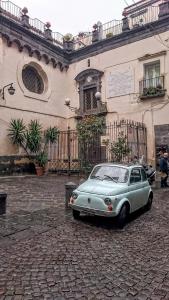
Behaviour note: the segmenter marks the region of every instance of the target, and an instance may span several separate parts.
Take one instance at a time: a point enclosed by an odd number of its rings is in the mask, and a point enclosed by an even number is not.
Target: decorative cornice
[[[157,57],[161,56],[166,55],[167,51],[162,51],[155,53],[151,54],[147,54],[143,56],[138,58],[139,61],[143,61],[151,59]]]
[[[75,78],[76,81],[79,82],[86,80],[86,77],[89,76],[97,76],[99,78],[105,73],[96,69],[87,69],[83,71],[78,74]]]
[[[53,68],[59,67],[60,71],[67,70],[70,64],[74,63],[105,52],[145,39],[146,39],[163,32],[169,31],[169,17],[168,15],[154,22],[146,24],[122,33],[111,38],[102,40],[80,49],[69,53],[63,49],[57,46],[48,40],[34,33],[28,28],[22,26],[16,22],[0,14],[0,32],[2,36],[6,39],[8,47],[11,47],[14,42],[18,46],[18,51],[22,52],[25,47],[28,51],[28,55],[31,56],[36,55],[37,59],[40,60],[44,57],[46,64],[52,63]]]
[[[18,51],[21,52],[25,49],[27,49],[28,53],[28,54],[31,58],[34,54],[35,55],[39,61],[43,58],[47,65],[51,62],[53,68],[59,67],[60,71],[66,70],[67,72],[69,65],[69,61],[67,58],[67,56],[61,48],[55,45],[41,37],[36,35],[28,29],[24,27],[23,27],[12,20],[0,15],[0,32],[2,37],[6,40],[8,48],[12,46],[12,44],[16,44],[18,48]]]
[[[102,40],[98,42],[80,49],[69,54],[69,57],[70,63],[78,62],[79,61],[111,50],[142,40],[149,38],[155,35],[160,34],[164,32],[169,31],[169,16],[154,22],[146,24],[146,25],[135,28],[132,29],[126,32],[124,32],[111,38]]]

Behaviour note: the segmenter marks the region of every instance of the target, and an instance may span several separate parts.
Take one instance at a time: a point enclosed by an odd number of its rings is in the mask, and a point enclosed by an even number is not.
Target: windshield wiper
[[[97,179],[101,180],[103,179],[99,176],[92,176],[91,179]]]
[[[111,180],[116,183],[119,182],[112,177],[108,175],[104,175],[104,177],[111,179]]]

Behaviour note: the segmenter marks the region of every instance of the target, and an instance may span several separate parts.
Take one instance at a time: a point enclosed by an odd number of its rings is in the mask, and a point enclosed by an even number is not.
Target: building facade
[[[61,130],[66,130],[68,126],[72,129],[76,128],[77,119],[87,115],[104,115],[107,124],[122,120],[131,120],[137,122],[144,123],[147,129],[147,151],[148,161],[155,164],[156,158],[156,153],[160,147],[169,148],[169,94],[169,1],[144,0],[123,10],[123,21],[113,21],[106,24],[97,23],[93,27],[92,33],[81,33],[72,40],[64,38],[60,34],[51,32],[49,23],[45,24],[29,17],[26,7],[22,10],[9,1],[0,1],[0,86],[1,90],[0,103],[0,140],[1,144],[0,151],[1,169],[12,162],[21,161],[23,154],[11,145],[8,139],[7,132],[11,119],[22,118],[27,123],[32,119],[38,119],[43,125],[44,129],[49,126],[56,126]],[[8,88],[2,89],[12,82],[16,93],[11,96],[8,92]],[[97,101],[95,95],[99,91],[101,95],[101,101]],[[70,106],[77,109],[70,110]]]

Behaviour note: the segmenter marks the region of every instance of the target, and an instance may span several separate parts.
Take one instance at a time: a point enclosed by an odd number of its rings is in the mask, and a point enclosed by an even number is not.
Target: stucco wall
[[[26,48],[21,54],[18,50],[17,46],[13,43],[12,47],[7,47],[6,42],[0,38],[0,88],[10,83],[14,83],[15,93],[13,96],[9,95],[8,90],[5,88],[5,101],[0,97],[0,121],[1,127],[0,132],[1,140],[0,155],[10,155],[19,153],[17,149],[9,145],[7,134],[7,129],[12,118],[23,118],[26,124],[32,119],[38,119],[42,124],[44,129],[50,126],[56,126],[60,129],[67,129],[67,110],[65,110],[64,101],[65,101],[66,91],[68,85],[67,78],[67,74],[65,70],[62,72],[57,68],[53,68],[51,63],[47,64],[46,65],[45,60],[38,61],[37,57],[30,57],[28,54]],[[25,88],[22,79],[22,68],[28,64],[35,64],[38,69],[43,70],[43,74],[47,77],[45,91],[42,95],[31,93]]]
[[[160,39],[164,41],[168,39],[169,31],[161,34],[142,40],[86,58],[70,65],[68,71],[62,71],[58,68],[54,69],[50,63],[46,65],[45,60],[38,61],[37,57],[30,57],[26,50],[20,53],[14,43],[11,47],[7,47],[6,42],[0,38],[0,87],[13,82],[16,90],[15,95],[10,96],[6,89],[5,96],[5,100],[0,99],[0,108],[1,140],[0,155],[7,155],[16,154],[18,150],[9,145],[7,137],[7,129],[11,118],[23,118],[26,123],[33,119],[38,119],[43,125],[45,129],[48,125],[57,126],[61,129],[65,129],[69,126],[74,129],[76,125],[75,114],[68,109],[64,104],[66,98],[71,99],[71,105],[75,107],[79,107],[79,100],[78,85],[74,78],[81,72],[86,69],[93,68],[104,72],[102,79],[102,101],[107,102],[108,112],[106,119],[107,124],[123,118],[145,123],[148,130],[148,156],[149,160],[154,161],[155,157],[154,142],[154,125],[168,124],[169,120],[168,115],[169,111],[168,98],[168,90],[165,97],[161,98],[140,100],[139,95],[139,81],[143,79],[143,64],[159,60],[160,61],[161,75],[165,75],[165,88],[168,89],[169,79],[169,61],[168,48],[161,44]],[[24,65],[30,63],[38,65],[48,77],[46,93],[40,96],[33,95],[27,91],[24,87],[21,76],[21,72]],[[114,74],[119,73],[123,74],[127,70],[131,70],[133,78],[132,86],[132,92],[114,96],[108,95],[108,80],[110,73]],[[157,54],[156,57],[140,60],[138,59],[148,54]],[[90,67],[88,67],[88,59],[90,59]],[[158,54],[165,50],[167,53]]]
[[[161,98],[140,100],[139,95],[139,81],[143,79],[143,74],[144,64],[150,63],[156,61],[160,61],[160,74],[165,76],[165,88],[168,89],[169,75],[169,59],[168,48],[161,44],[160,39],[165,40],[168,38],[169,32],[165,32],[159,36],[155,36],[109,51],[90,57],[90,68],[94,68],[104,72],[102,79],[102,101],[107,102],[108,109],[108,113],[106,117],[107,124],[123,118],[145,123],[148,131],[148,159],[153,162],[155,158],[154,142],[154,125],[161,124],[165,124],[169,123],[169,117],[168,90],[163,98]],[[121,95],[120,96],[108,97],[108,86],[107,81],[110,73],[114,74],[118,72],[122,73],[129,69],[133,72],[133,93]],[[85,69],[88,69],[87,64],[87,58],[71,65],[68,72],[69,82],[71,82],[77,75],[79,73]],[[79,97],[77,92],[78,88],[74,79],[73,84],[70,84],[69,91],[69,96],[73,105],[74,106],[79,107]],[[138,59],[148,54],[162,53],[160,52],[166,50],[166,54],[157,54],[156,57],[150,58],[141,61]],[[70,121],[72,126],[74,121]]]

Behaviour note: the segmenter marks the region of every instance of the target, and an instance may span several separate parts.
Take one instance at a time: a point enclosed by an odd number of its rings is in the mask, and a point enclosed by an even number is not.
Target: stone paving
[[[70,210],[65,211],[64,202],[64,185],[69,179],[65,176],[55,176],[8,178],[0,178],[0,190],[8,193],[7,217],[0,217],[0,300],[54,300],[75,299],[104,300],[108,299],[127,300],[133,299],[146,300],[169,300],[169,196],[169,189],[156,190],[152,210],[146,213],[142,212],[133,217],[123,230],[118,230],[113,223],[102,218],[82,217],[80,221],[73,220]],[[71,181],[79,181],[75,177]]]

